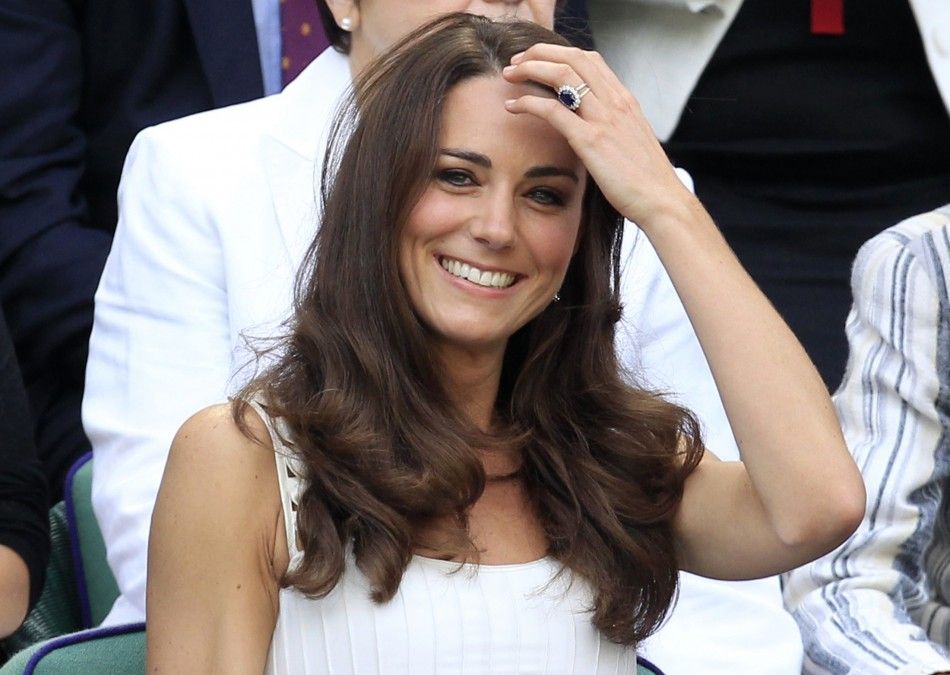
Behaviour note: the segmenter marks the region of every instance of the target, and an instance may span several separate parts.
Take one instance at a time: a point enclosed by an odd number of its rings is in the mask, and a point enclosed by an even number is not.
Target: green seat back
[[[118,587],[107,563],[104,543],[92,510],[91,495],[92,462],[90,453],[78,461],[67,477],[64,500],[50,510],[51,554],[45,585],[39,600],[19,630],[0,644],[0,664],[4,655],[13,655],[39,643],[99,625],[107,614],[118,595]]]
[[[85,461],[73,472],[68,498],[71,502],[72,520],[78,542],[79,556],[81,564],[81,576],[85,587],[89,613],[87,627],[98,626],[105,618],[119,594],[119,590],[114,577],[107,563],[105,545],[92,509],[91,492],[93,461]]]
[[[2,649],[7,654],[13,654],[37,642],[82,628],[81,611],[74,575],[74,569],[65,504],[61,502],[50,510],[49,515],[52,548],[45,584],[39,600],[19,630],[2,642]]]
[[[113,629],[96,629],[59,637],[33,646],[17,654],[0,669],[0,675],[139,675],[145,673],[146,657],[146,643],[144,627],[140,625]]]
[[[653,664],[641,659],[638,659],[637,668],[637,675],[663,675],[662,671],[654,667]]]

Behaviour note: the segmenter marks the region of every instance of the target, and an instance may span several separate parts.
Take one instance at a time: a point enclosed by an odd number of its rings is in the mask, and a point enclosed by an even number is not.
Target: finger
[[[537,43],[525,51],[515,55],[511,60],[512,64],[517,65],[531,60],[560,62],[571,66],[580,78],[590,86],[604,92],[619,87],[626,90],[623,84],[599,53],[592,51],[587,51],[574,47],[569,47],[547,43]]]
[[[506,79],[512,82],[536,82],[550,87],[557,94],[559,88],[563,85],[569,85],[578,88],[583,84],[587,84],[588,90],[583,96],[581,100],[582,105],[575,110],[577,114],[583,110],[587,115],[592,113],[596,115],[599,105],[589,83],[584,82],[569,64],[546,61],[528,60],[505,68],[502,73]]]
[[[577,47],[559,45],[551,43],[540,42],[534,44],[526,50],[514,55],[511,60],[512,63],[518,63],[524,60],[534,59],[541,60],[571,61],[585,51]]]

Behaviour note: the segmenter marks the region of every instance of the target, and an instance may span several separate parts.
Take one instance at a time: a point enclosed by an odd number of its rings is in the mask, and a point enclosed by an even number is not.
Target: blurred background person
[[[0,311],[0,638],[8,636],[17,629],[39,597],[43,587],[50,548],[46,482],[35,450],[27,400],[12,343],[3,315]],[[5,656],[0,652],[0,663]]]
[[[806,648],[806,673],[862,674],[950,672],[950,528],[947,485],[950,480],[950,204],[938,210],[915,216],[882,232],[862,246],[854,264],[852,283],[854,302],[847,324],[850,352],[845,382],[833,397],[849,448],[862,471],[868,494],[866,517],[856,533],[842,546],[817,561],[789,574],[785,588],[788,604],[799,623]]]

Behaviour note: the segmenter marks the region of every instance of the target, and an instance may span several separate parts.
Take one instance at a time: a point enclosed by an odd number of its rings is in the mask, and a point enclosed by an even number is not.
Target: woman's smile
[[[455,277],[466,280],[478,286],[487,288],[504,289],[511,287],[518,279],[520,275],[511,272],[488,269],[488,266],[479,266],[443,255],[438,257],[438,261],[442,268]]]

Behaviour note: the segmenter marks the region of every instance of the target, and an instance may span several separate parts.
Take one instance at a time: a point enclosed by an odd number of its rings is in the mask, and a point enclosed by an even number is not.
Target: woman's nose
[[[516,231],[514,207],[510,199],[498,198],[482,213],[475,215],[470,222],[470,234],[476,241],[492,250],[502,250],[511,246],[515,240]]]

